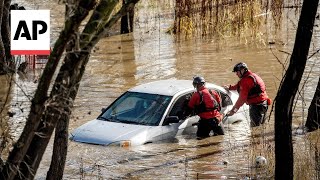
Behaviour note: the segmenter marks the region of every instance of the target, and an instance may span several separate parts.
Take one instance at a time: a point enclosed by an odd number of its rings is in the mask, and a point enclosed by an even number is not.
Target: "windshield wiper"
[[[108,119],[102,116],[100,116],[96,119],[101,120],[107,120],[108,122]]]
[[[101,120],[113,122],[117,122],[117,120],[108,118],[101,116],[96,119]]]
[[[145,122],[141,121],[143,122],[139,122],[136,124],[145,125],[150,125],[150,123],[146,122]]]
[[[141,124],[138,122],[132,121],[124,120],[119,121],[122,123],[131,124]]]

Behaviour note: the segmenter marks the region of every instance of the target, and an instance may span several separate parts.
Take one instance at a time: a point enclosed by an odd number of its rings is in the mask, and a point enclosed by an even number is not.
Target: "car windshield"
[[[172,98],[171,96],[167,96],[155,94],[151,94],[134,92],[127,92],[119,98],[112,104],[111,104],[103,114],[98,117],[97,119],[130,124],[137,124],[144,125],[155,126],[159,125],[159,123],[166,109]]]

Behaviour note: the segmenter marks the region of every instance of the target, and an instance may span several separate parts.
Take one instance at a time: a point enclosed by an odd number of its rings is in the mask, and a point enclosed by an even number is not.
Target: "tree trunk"
[[[76,32],[82,21],[86,17],[88,13],[93,7],[95,5],[95,1],[89,0],[87,1],[81,1],[80,6],[73,16],[70,20],[65,22],[65,29],[61,33],[55,45],[40,79],[38,86],[31,104],[30,112],[26,122],[26,124],[22,133],[18,140],[15,144],[7,159],[7,161],[0,174],[0,179],[10,180],[14,178],[19,168],[20,164],[29,148],[35,133],[39,126],[40,121],[44,110],[46,106],[47,96],[48,90],[55,71],[63,52],[64,52],[66,45],[70,38],[70,34]]]
[[[26,154],[25,159],[26,164],[21,171],[24,178],[32,178],[36,172],[44,152],[54,128],[57,123],[66,118],[68,119],[71,113],[71,109],[78,90],[80,81],[84,73],[85,67],[89,59],[89,56],[92,49],[97,43],[106,33],[115,22],[118,21],[125,12],[131,9],[138,0],[133,0],[121,8],[118,13],[111,18],[108,23],[101,21],[96,21],[96,17],[91,19],[95,21],[88,22],[80,38],[80,52],[76,52],[68,53],[61,68],[53,88],[51,95],[53,104],[49,103],[50,108],[45,112],[46,116],[41,123],[43,128],[39,130],[38,134],[42,136],[35,136],[30,147],[30,151]],[[114,6],[111,4],[103,4],[108,9],[104,9],[99,5],[96,9],[100,8],[104,12],[109,12],[109,16],[111,14],[113,8],[116,4],[114,0],[109,3],[114,3]],[[56,177],[54,170],[58,169],[62,169],[65,167],[61,167],[63,163],[53,163],[51,168],[50,176]],[[103,23],[98,26],[92,25],[97,22]],[[54,110],[54,116],[47,116],[53,113],[50,112]],[[65,161],[66,157],[62,157],[60,160]],[[102,18],[106,20],[110,18],[106,16]],[[47,176],[47,180],[52,178]],[[60,150],[66,151],[66,148]],[[91,39],[91,41],[87,41],[87,39]],[[53,166],[61,166],[58,168]],[[17,175],[16,179],[20,179]],[[62,114],[62,117],[57,115]],[[92,35],[93,31],[95,34]]]
[[[56,126],[53,150],[50,167],[47,173],[47,175],[46,179],[49,180],[55,180],[59,179],[59,180],[63,178],[64,169],[67,155],[68,143],[68,138],[69,132],[68,134],[69,121],[71,112],[66,111],[68,112],[65,112],[65,116],[61,116]]]
[[[128,33],[133,32],[133,28],[134,14],[134,8],[133,8],[127,12],[123,17],[122,15],[121,22],[121,34],[125,34]],[[128,0],[123,0],[122,4],[123,3],[124,4],[128,3]]]
[[[2,38],[2,34],[0,33],[0,75],[2,74],[6,74],[6,65],[5,50],[4,43]],[[3,14],[4,10],[4,4],[5,4],[4,0],[0,0],[0,25],[2,25]],[[1,32],[2,26],[0,26],[0,32]]]
[[[6,60],[9,65],[10,68],[13,68],[14,66],[13,62],[11,61],[10,44],[10,34],[9,17],[9,11],[11,0],[5,0],[3,10],[3,15],[2,19],[1,30],[2,40],[4,44]]]
[[[292,136],[291,132],[292,128],[292,108],[296,93],[298,89],[305,67],[313,31],[314,22],[317,10],[319,0],[304,0],[303,3],[297,31],[296,38],[292,55],[290,59],[290,63],[280,87],[276,97],[275,112],[275,178],[280,180],[284,179],[288,180],[293,179],[293,157]]]
[[[102,0],[96,8],[80,36],[80,48],[82,48],[86,47],[92,43],[93,41],[91,40],[96,39],[97,39],[97,34],[101,34],[102,33],[98,31],[105,31],[107,30],[103,29],[106,25],[108,21],[113,10],[112,7],[117,4],[119,0]],[[99,41],[101,37],[99,37],[98,40]],[[108,7],[110,5],[111,7]]]
[[[10,36],[9,17],[9,11],[11,0],[0,0],[0,25],[0,75],[3,74],[5,74],[9,72],[14,72],[14,64],[11,60],[10,47]]]
[[[41,122],[38,128],[37,133],[32,140],[31,144],[24,158],[25,163],[21,164],[20,169],[23,179],[33,179],[39,166],[41,159],[49,141],[55,127],[58,122],[65,120],[69,121],[69,117],[71,113],[71,109],[73,101],[71,99],[71,95],[69,89],[73,90],[76,87],[70,87],[65,83],[69,81],[70,76],[69,72],[73,73],[75,69],[71,69],[74,62],[74,58],[77,58],[78,54],[74,53],[70,53],[68,57],[72,61],[65,62],[59,73],[53,88],[52,93],[52,102],[49,103]],[[50,167],[50,174],[55,174],[50,177],[47,176],[47,179],[52,179],[50,178],[58,179],[55,173],[58,173],[55,170],[59,168],[60,166],[65,164],[65,156],[67,152],[67,148],[62,146],[60,147],[54,147],[54,151],[61,150],[61,156],[57,159],[52,159],[53,163]],[[56,137],[55,140],[54,145],[57,146],[57,143],[65,141],[64,139],[68,137],[63,133],[61,137]],[[65,130],[58,129],[56,133],[58,133]],[[19,179],[21,177],[17,174],[15,179]],[[56,157],[58,152],[54,152],[54,156]],[[66,123],[68,124],[68,122],[61,122],[61,124]],[[67,67],[68,71],[65,71]],[[79,73],[77,70],[75,73]],[[56,138],[58,140],[56,143]]]
[[[68,143],[68,129],[70,116],[71,112],[66,111],[68,112],[63,113],[67,116],[61,116],[61,118],[59,119],[55,129],[55,135],[53,149],[53,153],[52,155],[50,167],[47,173],[47,177],[46,178],[47,180],[51,180],[62,179],[63,177],[64,169],[67,155]],[[65,5],[66,8],[65,19],[68,19],[70,13],[75,10],[74,8],[74,4],[77,4],[72,0],[68,0],[66,6]],[[77,43],[75,42],[79,40],[77,35],[74,35],[73,39],[70,42],[70,43],[66,49],[67,54],[68,53],[73,53],[70,51],[75,51],[75,49]],[[51,114],[46,112],[45,112],[47,114]],[[54,117],[57,118],[59,117]]]
[[[320,77],[318,83],[317,88],[312,101],[308,110],[308,115],[307,120],[305,125],[308,129],[308,133],[309,132],[319,129],[320,125]]]

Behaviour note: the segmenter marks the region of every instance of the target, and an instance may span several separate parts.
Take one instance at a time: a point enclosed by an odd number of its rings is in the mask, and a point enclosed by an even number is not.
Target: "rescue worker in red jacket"
[[[198,139],[202,139],[208,137],[209,137],[210,131],[213,130],[214,135],[224,135],[224,133],[223,124],[221,123],[223,115],[220,112],[221,108],[220,103],[221,105],[221,98],[216,91],[207,89],[205,86],[205,80],[203,77],[197,76],[193,78],[193,85],[195,89],[196,87],[197,92],[193,93],[193,94],[188,104],[188,107],[194,111],[200,118],[198,125],[197,135]]]
[[[256,74],[250,71],[245,63],[241,62],[234,66],[233,70],[240,79],[237,84],[233,85],[225,86],[226,90],[237,90],[239,93],[239,97],[237,101],[233,107],[226,115],[231,116],[238,111],[241,106],[245,103],[249,105],[250,123],[251,127],[259,126],[265,122],[265,116],[268,109],[268,105],[270,104],[270,100],[266,92],[266,88],[264,83],[262,79]]]

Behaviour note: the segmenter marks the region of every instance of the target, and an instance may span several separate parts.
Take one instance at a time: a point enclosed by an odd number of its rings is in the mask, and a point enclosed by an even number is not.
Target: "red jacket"
[[[203,86],[203,87],[199,88],[201,89],[197,92],[193,93],[193,94],[188,104],[188,106],[192,109],[196,108],[195,107],[200,105],[200,101],[201,99],[199,91],[202,93],[204,103],[207,108],[213,108],[214,106],[212,98],[212,96],[207,88]],[[216,117],[220,122],[222,118],[222,114],[217,109],[213,109],[215,110],[212,110],[204,112],[200,112],[198,115],[200,118],[205,119],[209,119],[214,118]],[[211,90],[212,94],[219,104],[221,104],[221,99],[219,95],[213,90]]]
[[[249,105],[254,104],[258,104],[268,99],[268,98],[265,85],[263,81],[257,74],[253,73],[249,70],[248,70],[239,81],[236,85],[230,85],[229,90],[238,90],[239,94],[239,97],[236,103],[233,108],[236,111],[245,103]],[[260,85],[261,89],[260,93],[254,92],[253,92],[255,84]]]

